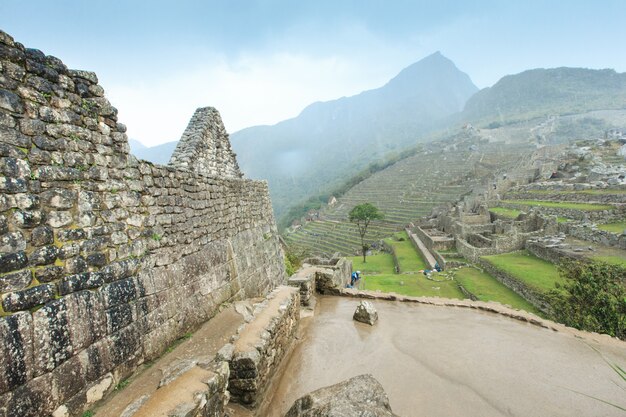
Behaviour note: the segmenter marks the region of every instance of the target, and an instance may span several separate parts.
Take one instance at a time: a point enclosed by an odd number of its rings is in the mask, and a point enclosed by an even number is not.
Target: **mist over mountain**
[[[141,159],[147,160],[154,163],[161,164],[167,164],[178,142],[176,141],[169,142],[151,147],[147,147],[137,140],[129,139],[129,145],[132,154]]]
[[[474,122],[512,122],[550,115],[580,113],[592,110],[622,109],[626,108],[626,73],[618,73],[611,69],[595,70],[591,69],[562,67],[551,69],[531,69],[518,74],[505,76],[494,85],[479,91],[468,100],[459,119]]]
[[[326,102],[314,103],[304,109],[298,117],[270,126],[258,126],[245,129],[231,135],[232,145],[237,154],[240,167],[249,178],[268,179],[273,202],[277,216],[290,203],[326,189],[332,184],[358,171],[370,162],[394,150],[398,150],[420,141],[420,135],[431,130],[447,117],[462,110],[467,99],[478,90],[467,75],[459,70],[452,61],[437,52],[404,69],[384,86],[352,96]]]

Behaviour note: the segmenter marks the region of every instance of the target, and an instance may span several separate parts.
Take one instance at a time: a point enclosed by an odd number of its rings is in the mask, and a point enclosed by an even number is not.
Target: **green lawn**
[[[393,292],[410,296],[437,296],[446,298],[463,299],[465,298],[463,294],[458,287],[455,281],[452,280],[440,282],[436,282],[429,280],[422,274],[401,274],[397,275],[387,274],[367,276],[364,280],[359,288],[372,291]]]
[[[626,231],[626,221],[625,221],[620,222],[603,224],[598,225],[598,228],[606,231],[621,234],[625,229]]]
[[[524,250],[498,255],[486,256],[482,257],[497,268],[507,273],[523,282],[532,288],[540,292],[546,292],[554,288],[556,282],[563,284],[564,280],[560,277],[556,266],[544,260],[537,258]]]
[[[545,207],[554,208],[571,209],[585,211],[593,211],[610,210],[614,208],[612,205],[566,202],[543,201],[537,200],[502,200],[501,203],[523,205],[530,206]]]
[[[350,257],[346,258],[352,261],[352,267],[353,271],[359,270],[364,274],[393,274],[394,270],[394,265],[393,258],[390,254],[384,253],[379,254],[366,257],[366,263],[363,263],[363,256]]]
[[[594,256],[593,259],[599,261],[605,262],[611,264],[621,265],[626,267],[626,258],[619,256]]]
[[[522,297],[507,287],[489,274],[470,267],[464,267],[455,272],[455,279],[469,291],[482,301],[496,301],[501,303],[510,305],[512,307],[537,314],[541,313],[536,308]]]
[[[401,242],[392,238],[385,239],[385,242],[392,246],[393,246],[402,272],[414,272],[428,268],[426,264],[409,239],[406,232],[396,233],[396,237],[404,238]]]
[[[520,213],[523,211],[519,210],[500,207],[494,207],[489,209],[489,211],[502,216],[513,219],[517,218]]]

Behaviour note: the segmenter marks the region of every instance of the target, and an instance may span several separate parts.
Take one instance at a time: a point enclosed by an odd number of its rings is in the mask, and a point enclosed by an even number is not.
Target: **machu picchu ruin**
[[[32,5],[0,5],[0,417],[90,417],[623,416],[626,406],[626,76],[612,69],[499,67],[495,79],[476,83],[455,62],[484,75],[490,69],[450,47],[456,62],[441,52],[423,52],[442,34],[398,27],[424,57],[408,66],[401,41],[371,37],[369,20],[345,22],[336,5],[316,4],[324,14],[252,2],[235,13],[220,3],[186,6],[128,4],[129,18],[114,3],[96,12],[101,23],[78,19],[95,5],[45,5],[37,0]],[[294,55],[275,47],[289,37],[305,46],[303,39],[332,38],[322,49],[348,42],[331,28],[336,24],[372,41],[365,49],[380,51],[375,60],[385,71],[353,65],[339,55],[310,58],[306,47]],[[57,59],[56,35],[47,44],[27,22],[45,9],[52,23],[72,32],[73,53]],[[422,11],[389,3],[385,13],[369,4],[346,2],[347,16],[367,9],[387,29],[386,13],[393,10],[394,21]],[[121,42],[119,60],[88,46],[106,20],[112,45]],[[273,125],[261,117],[239,123],[234,115],[282,107],[290,107]],[[346,72],[341,85],[354,79],[353,90],[321,89],[315,79]],[[281,21],[289,16],[316,33],[301,39],[301,28]],[[227,43],[247,37],[256,55]],[[97,71],[70,69],[69,64],[92,62]],[[145,147],[145,131],[160,138]],[[150,71],[132,72],[151,61]],[[316,26],[321,15],[327,33]],[[159,24],[160,36],[148,24]],[[31,28],[32,38],[18,28]]]

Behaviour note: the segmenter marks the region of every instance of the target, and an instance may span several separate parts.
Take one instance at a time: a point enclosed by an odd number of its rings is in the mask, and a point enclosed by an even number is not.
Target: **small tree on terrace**
[[[363,262],[366,263],[366,254],[368,247],[365,243],[365,236],[369,225],[372,220],[383,219],[384,215],[379,211],[377,207],[369,203],[365,203],[356,206],[349,212],[349,220],[356,224],[360,236],[363,258]]]

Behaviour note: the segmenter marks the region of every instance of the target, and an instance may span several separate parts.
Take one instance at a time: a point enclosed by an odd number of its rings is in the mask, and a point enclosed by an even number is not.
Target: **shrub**
[[[609,264],[601,262],[586,263],[580,262],[568,262],[560,266],[560,273],[566,281],[563,285],[557,284],[557,290],[551,291],[549,295],[555,319],[569,326],[584,330],[608,334],[626,340],[626,288],[625,284],[626,268],[622,266]],[[560,286],[564,291],[558,291]]]

